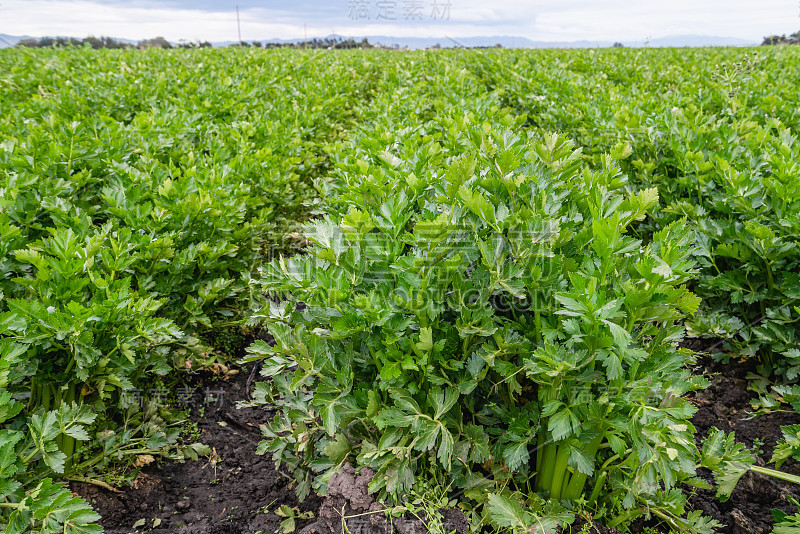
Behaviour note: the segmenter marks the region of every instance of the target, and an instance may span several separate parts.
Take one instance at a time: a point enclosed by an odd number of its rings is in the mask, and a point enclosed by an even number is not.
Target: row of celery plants
[[[125,392],[149,386],[174,368],[183,369],[214,347],[203,346],[197,336],[245,320],[258,296],[249,293],[248,278],[270,250],[293,245],[285,236],[296,222],[308,217],[314,197],[313,179],[325,171],[330,151],[356,119],[360,105],[368,103],[375,64],[355,56],[237,50],[123,51],[69,49],[43,51],[7,50],[0,53],[0,352],[0,523],[7,532],[99,531],[93,511],[52,478],[57,477],[101,483],[133,477],[135,456],[155,453],[174,458],[193,458],[207,450],[199,444],[179,445],[180,431],[163,418],[175,417],[160,407],[132,405]],[[107,478],[107,470],[116,463],[125,477]]]
[[[664,229],[648,245],[625,232],[654,211],[659,198],[655,188],[632,194],[618,163],[627,153],[604,157],[598,169],[584,167],[580,151],[556,134],[537,139],[517,134],[526,119],[502,110],[495,95],[479,96],[481,89],[456,55],[429,98],[436,115],[405,114],[403,94],[390,96],[401,112],[369,122],[337,164],[337,179],[329,183],[326,216],[304,230],[311,244],[305,255],[277,259],[263,269],[258,285],[272,298],[259,316],[275,339],[274,346],[262,341],[251,347],[252,359],[264,360],[263,374],[271,379],[257,386],[255,403],[279,408],[259,449],[295,471],[301,498],[314,489],[323,494],[328,480],[346,461],[375,473],[369,488],[390,502],[402,503],[405,494],[428,480],[444,480],[476,528],[483,524],[520,531],[572,521],[576,501],[587,503],[611,524],[622,524],[652,513],[681,531],[710,532],[716,523],[695,512],[685,513],[680,483],[708,487],[695,473],[701,465],[721,474],[747,453],[719,435],[705,451],[696,450],[690,420],[695,408],[681,396],[706,384],[689,372],[692,355],[675,347],[684,336],[681,322],[700,302],[686,287],[694,273],[692,233],[677,222]],[[731,492],[733,481],[722,480],[720,495]]]

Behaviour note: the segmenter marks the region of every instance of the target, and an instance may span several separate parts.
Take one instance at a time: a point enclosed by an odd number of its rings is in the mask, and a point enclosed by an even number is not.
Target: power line
[[[455,39],[445,35],[445,37],[454,43],[458,46],[462,48],[469,48]]]
[[[239,41],[240,47],[243,44],[241,34],[241,27],[240,22],[239,7],[237,4],[236,6],[237,24]]]

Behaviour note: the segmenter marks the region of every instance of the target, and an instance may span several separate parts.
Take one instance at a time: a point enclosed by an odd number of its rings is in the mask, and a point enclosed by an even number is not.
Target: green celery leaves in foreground
[[[693,480],[698,456],[689,419],[696,410],[682,395],[706,384],[687,369],[693,358],[675,346],[685,335],[679,322],[698,308],[699,300],[684,287],[693,275],[691,236],[680,221],[661,230],[648,245],[626,234],[626,229],[656,207],[659,198],[654,190],[627,194],[626,179],[610,157],[598,171],[583,168],[580,151],[556,134],[535,143],[502,129],[493,132],[456,117],[445,138],[418,150],[413,174],[404,176],[400,162],[358,165],[359,172],[347,176],[348,190],[335,212],[305,230],[312,244],[304,256],[277,260],[262,270],[260,284],[273,300],[261,315],[276,344],[258,343],[251,348],[252,359],[263,359],[268,383],[258,384],[256,400],[279,407],[259,449],[295,471],[301,497],[314,490],[324,493],[328,477],[346,461],[376,471],[370,489],[395,502],[429,473],[445,473],[449,485],[475,506],[483,504],[486,522],[522,531],[549,517],[556,525],[570,515],[563,510],[518,504],[513,492],[533,488],[553,503],[579,500],[616,509],[629,519],[653,510],[690,530],[707,531],[710,523],[695,513],[682,520],[684,496],[675,488]],[[455,155],[443,161],[440,148]]]

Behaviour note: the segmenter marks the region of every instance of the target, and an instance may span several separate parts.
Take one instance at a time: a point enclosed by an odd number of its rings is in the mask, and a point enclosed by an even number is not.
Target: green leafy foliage
[[[783,436],[774,449],[772,458],[770,461],[775,464],[776,468],[780,468],[783,463],[789,459],[800,460],[800,425],[788,425],[781,428]]]
[[[656,207],[656,191],[625,192],[626,177],[610,157],[598,171],[583,168],[579,150],[556,134],[535,142],[512,133],[516,120],[495,110],[496,125],[448,115],[432,122],[444,134],[435,140],[401,135],[392,144],[394,157],[341,165],[342,188],[325,219],[307,227],[308,254],[276,260],[262,270],[259,284],[273,300],[260,314],[276,344],[259,343],[251,349],[254,358],[265,359],[264,372],[272,381],[258,386],[257,399],[280,408],[259,449],[296,472],[299,493],[324,492],[327,478],[345,461],[375,470],[370,489],[397,501],[427,472],[446,472],[448,483],[490,509],[489,519],[501,527],[530,528],[534,517],[553,528],[564,519],[557,514],[551,523],[533,508],[522,513],[497,496],[487,502],[487,488],[534,486],[553,501],[588,498],[593,486],[625,495],[619,506],[632,510],[635,502],[658,498],[695,474],[695,452],[689,418],[695,410],[681,395],[704,384],[685,368],[692,358],[674,347],[684,334],[677,322],[697,308],[698,300],[684,287],[693,274],[691,235],[678,222],[657,233],[649,245],[626,234],[626,229]]]
[[[440,51],[411,53],[235,50],[126,51],[10,50],[0,52],[0,456],[0,523],[82,526],[48,480],[75,470],[96,475],[115,462],[127,465],[142,452],[189,459],[205,452],[200,444],[183,445],[156,408],[131,409],[122,399],[125,392],[209,352],[199,340],[247,321],[267,324],[276,344],[258,343],[250,349],[271,381],[256,386],[255,399],[279,407],[259,449],[292,471],[301,495],[324,490],[328,475],[345,461],[377,470],[372,489],[397,499],[434,478],[474,505],[472,519],[510,530],[563,522],[561,503],[580,502],[604,511],[618,526],[642,513],[656,516],[676,530],[708,532],[714,523],[684,509],[679,483],[703,485],[693,474],[697,464],[714,470],[723,499],[749,465],[746,453],[731,438],[713,434],[698,456],[684,394],[705,384],[686,369],[693,357],[676,349],[686,319],[689,335],[723,339],[718,359],[759,358],[751,387],[759,392],[758,413],[798,406],[800,265],[796,66],[798,51],[777,46],[756,56],[745,50]],[[796,457],[797,432],[788,426],[773,462]],[[294,253],[310,243],[307,255],[270,262],[253,284],[255,270],[276,252]],[[294,231],[311,216],[323,216],[301,234]]]
[[[12,533],[31,532],[34,527],[36,532],[51,534],[77,534],[102,533],[103,529],[99,525],[93,524],[100,518],[82,498],[72,496],[69,490],[47,478],[45,478],[35,486],[13,510],[7,520],[5,532]]]
[[[313,512],[309,511],[305,512],[301,512],[296,508],[292,508],[287,505],[282,505],[277,508],[274,513],[280,517],[283,518],[280,524],[279,531],[283,534],[290,534],[296,531],[296,521],[306,519],[313,517]]]
[[[721,430],[713,428],[703,446],[700,465],[712,471],[717,485],[717,497],[723,502],[729,498],[740,478],[749,471],[763,475],[770,476],[796,484],[800,484],[800,476],[756,465],[754,455],[741,444],[735,442],[733,433],[727,435]],[[793,435],[798,430],[792,426],[783,428],[784,438],[775,449],[772,460],[778,467],[793,453],[797,436]]]
[[[50,478],[40,478],[44,473],[64,474],[66,457],[57,444],[57,438],[67,436],[80,441],[90,439],[85,429],[97,417],[86,408],[73,404],[63,406],[57,410],[31,415],[27,422],[27,430],[0,429],[0,502],[4,513],[5,533],[30,532],[35,526],[36,532],[61,533],[102,532],[102,528],[93,523],[100,518],[83,499],[73,496],[69,490]],[[7,422],[9,414],[23,410],[19,402],[11,400],[8,392],[0,388],[0,399],[10,411],[0,418],[0,423]]]
[[[798,215],[800,208],[797,183],[798,117],[786,72],[797,60],[797,50],[716,50],[710,51],[602,51],[584,54],[561,52],[533,57],[524,52],[508,54],[487,53],[471,63],[471,70],[502,95],[504,103],[535,118],[529,124],[534,130],[564,130],[598,163],[605,153],[621,150],[622,164],[636,189],[657,188],[665,208],[635,230],[643,237],[683,217],[695,229],[699,274],[690,286],[704,301],[699,313],[688,322],[689,335],[724,339],[717,356],[725,359],[757,357],[764,364],[759,373],[792,384],[798,375],[798,277],[800,262]]]
[[[773,510],[772,513],[775,523],[772,533],[777,534],[792,534],[796,532],[800,529],[800,503],[795,499],[789,497],[790,501],[796,506],[798,507],[798,513],[791,515],[791,516],[780,510]]]
[[[533,503],[527,502],[524,506],[517,500],[517,496],[506,496],[498,494],[489,494],[487,500],[487,511],[490,523],[494,526],[504,529],[509,532],[544,534],[554,534],[560,531],[563,525],[568,525],[574,520],[574,516],[552,501],[548,503],[534,495],[531,499]]]
[[[713,471],[717,486],[717,497],[724,502],[729,498],[739,480],[753,465],[755,460],[750,452],[742,444],[734,442],[734,433],[726,434],[719,429],[713,428],[703,445],[701,465]]]
[[[4,458],[23,458],[3,463],[3,495],[0,501],[0,523],[25,521],[49,532],[58,523],[78,529],[81,522],[70,519],[70,503],[36,485],[45,477],[97,475],[114,464],[129,468],[137,453],[191,459],[206,451],[200,444],[179,444],[179,429],[168,428],[167,413],[150,408],[131,410],[124,401],[125,393],[185,365],[186,359],[212,350],[197,342],[210,331],[245,322],[257,296],[249,292],[248,279],[268,253],[298,246],[284,235],[309,214],[314,196],[313,180],[325,169],[330,152],[373,82],[371,76],[350,77],[372,71],[372,63],[331,58],[310,52],[293,62],[277,51],[269,62],[246,50],[236,55],[210,50],[183,53],[116,51],[101,55],[78,49],[3,52],[0,56],[0,290],[0,417]],[[44,516],[36,508],[43,499],[57,503]],[[316,88],[320,77],[329,81],[324,92]]]

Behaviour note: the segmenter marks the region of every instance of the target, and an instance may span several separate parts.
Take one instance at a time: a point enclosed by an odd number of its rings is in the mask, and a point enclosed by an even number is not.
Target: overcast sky
[[[671,35],[689,34],[743,38],[759,42],[764,35],[790,33],[800,30],[800,0],[647,0],[633,1],[611,0],[547,0],[529,1],[507,0],[314,0],[273,1],[269,0],[130,0],[0,0],[0,34],[46,36],[64,35],[82,37],[89,35],[136,39],[162,36],[174,41],[181,39],[218,41],[237,40],[235,5],[240,5],[242,39],[247,40],[324,36],[334,33],[347,36],[384,35],[407,37],[457,37],[498,35],[521,36],[544,41],[599,40],[641,40]]]

